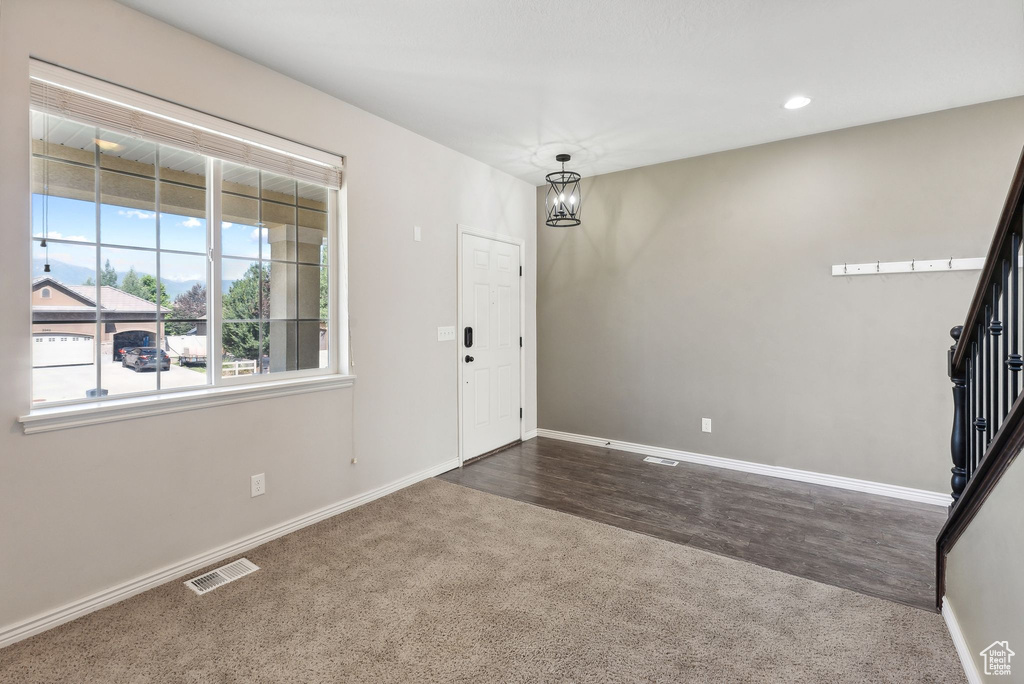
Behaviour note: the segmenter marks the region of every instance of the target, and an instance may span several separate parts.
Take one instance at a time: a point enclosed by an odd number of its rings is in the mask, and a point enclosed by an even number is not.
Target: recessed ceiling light
[[[784,109],[793,110],[803,108],[811,102],[811,98],[804,96],[794,96],[787,101],[784,105]]]

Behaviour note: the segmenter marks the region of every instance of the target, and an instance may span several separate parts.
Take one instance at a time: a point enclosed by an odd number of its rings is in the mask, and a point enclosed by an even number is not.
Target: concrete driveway
[[[87,390],[96,386],[96,370],[94,365],[33,369],[33,391],[34,403],[58,401],[85,398]],[[154,370],[136,372],[129,368],[122,368],[120,361],[114,362],[106,356],[102,365],[102,387],[108,390],[108,396],[153,390],[157,389],[157,374]],[[193,369],[180,367],[172,363],[169,370],[160,372],[160,384],[163,389],[204,386],[206,382],[206,368],[200,367]]]

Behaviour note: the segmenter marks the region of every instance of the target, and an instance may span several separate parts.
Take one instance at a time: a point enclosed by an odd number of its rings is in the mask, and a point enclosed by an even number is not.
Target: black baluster
[[[1001,419],[1005,420],[1010,408],[1009,397],[1008,335],[1001,335],[1002,345],[1002,354],[998,357],[1001,361],[1000,365],[1001,373],[1001,393],[1002,397],[1001,406],[1002,410]],[[1001,290],[1002,310],[1000,333],[1004,332],[1003,327],[1009,320],[1009,293],[1008,289],[1009,271],[1009,261],[1005,258],[1001,260],[1002,272]],[[999,347],[999,339],[995,342]]]
[[[1011,373],[1011,403],[1016,399],[1019,389],[1019,373],[1024,367],[1024,359],[1019,352],[1018,327],[1019,303],[1019,255],[1021,238],[1018,232],[1013,232],[1011,242],[1011,287],[1010,291],[1012,300],[1010,306],[1011,312],[1010,332],[1009,330],[1010,352],[1008,356],[1007,365]]]
[[[954,412],[950,446],[953,466],[951,470],[952,474],[951,481],[952,497],[955,502],[960,496],[967,482],[966,471],[967,427],[965,408],[965,402],[967,393],[965,376],[962,368],[953,368],[952,361],[955,351],[963,330],[962,326],[956,326],[949,331],[954,343],[948,351],[950,374],[953,385],[952,390],[953,394]]]
[[[969,465],[973,463],[978,451],[978,441],[977,420],[979,408],[978,396],[979,376],[979,353],[976,338],[971,345],[971,383],[969,389],[971,397],[971,449]]]
[[[976,435],[976,430],[972,428],[975,414],[975,360],[974,356],[976,347],[973,343],[971,353],[967,355],[967,412],[971,425],[967,428],[969,435],[967,444],[966,469],[966,478],[969,481],[973,468],[977,440]]]
[[[993,415],[992,406],[994,397],[993,386],[993,345],[994,337],[992,328],[993,316],[990,305],[986,305],[984,319],[986,327],[985,380],[985,408],[986,432],[985,446],[991,441],[991,436],[997,428],[997,421]]]
[[[985,339],[983,331],[983,327],[980,323],[976,329],[975,335],[976,339],[975,345],[977,358],[976,373],[975,429],[976,435],[976,463],[980,462],[985,450],[987,422],[984,416],[984,389],[987,379],[984,373]]]

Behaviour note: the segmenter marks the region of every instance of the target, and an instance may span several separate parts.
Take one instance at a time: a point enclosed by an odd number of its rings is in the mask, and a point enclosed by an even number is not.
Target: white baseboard
[[[538,436],[671,459],[710,466],[823,485],[947,507],[952,501],[951,495],[924,490],[833,475],[701,454],[678,450],[619,441],[545,429],[537,429]]]
[[[459,467],[459,462],[456,458],[380,487],[295,518],[182,561],[17,623],[0,628],[0,648],[37,634],[133,596],[167,582],[187,575],[226,558],[239,554],[270,541],[374,500],[421,481]]]
[[[525,431],[522,441],[527,441],[536,438],[538,435],[538,430],[536,429]]]
[[[953,609],[947,597],[943,597],[941,613],[959,657],[969,684],[983,684],[982,675],[972,654],[957,620]]]

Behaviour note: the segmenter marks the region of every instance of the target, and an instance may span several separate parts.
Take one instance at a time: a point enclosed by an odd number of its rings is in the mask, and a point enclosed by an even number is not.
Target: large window
[[[333,269],[337,247],[338,182],[316,182],[317,176],[301,169],[303,159],[231,136],[189,132],[187,123],[142,115],[122,104],[75,95],[83,105],[34,83],[32,122],[32,273],[33,401],[36,405],[90,401],[170,391],[340,372],[335,307],[338,274]],[[134,131],[98,124],[128,117]],[[167,144],[190,136],[195,145]],[[223,158],[208,153],[223,148]]]

